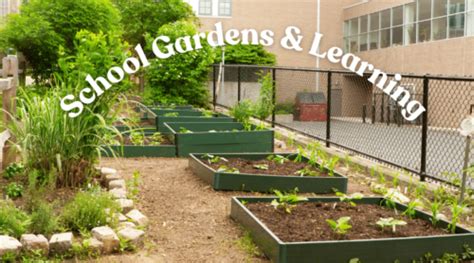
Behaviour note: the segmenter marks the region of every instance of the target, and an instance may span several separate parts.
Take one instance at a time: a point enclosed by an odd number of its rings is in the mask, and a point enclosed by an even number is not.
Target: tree
[[[271,66],[276,64],[276,58],[274,54],[268,51],[261,45],[245,45],[240,44],[236,45],[227,45],[225,49],[225,64],[243,64],[260,65],[264,65]],[[215,61],[220,63],[220,57]]]
[[[24,54],[29,63],[33,69],[33,74],[36,79],[48,80],[56,68],[58,56],[59,47],[63,45],[64,51],[68,54],[74,54],[75,50],[74,41],[77,32],[83,29],[94,33],[105,32],[112,32],[120,30],[120,16],[118,11],[109,0],[33,0],[22,6],[20,14],[12,15],[7,19],[7,23],[4,29],[0,33],[8,44]]]
[[[215,51],[206,41],[202,41],[202,49],[195,50],[180,54],[177,54],[166,59],[154,59],[151,63],[150,67],[147,71],[147,86],[145,92],[146,103],[156,102],[165,103],[176,103],[183,104],[187,103],[199,106],[207,106],[209,99],[209,93],[205,84],[210,70],[210,66],[213,62],[215,57]],[[189,21],[177,21],[177,22],[165,25],[159,29],[156,35],[163,35],[167,36],[171,39],[171,43],[175,42],[177,38],[197,34],[198,30],[195,24]],[[147,42],[150,48],[155,37],[147,36]],[[165,43],[158,43],[160,50],[164,50]]]
[[[145,34],[154,34],[161,26],[178,20],[189,19],[195,19],[195,17],[191,6],[181,0],[114,0],[121,13],[125,40],[134,45],[138,44],[145,45]]]

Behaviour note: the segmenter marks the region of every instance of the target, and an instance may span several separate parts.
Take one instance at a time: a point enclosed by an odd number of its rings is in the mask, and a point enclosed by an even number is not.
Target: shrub
[[[215,52],[206,41],[202,41],[203,47],[202,49],[190,51],[186,53],[177,54],[164,60],[160,59],[151,60],[151,64],[147,72],[146,102],[151,104],[155,102],[162,104],[192,104],[201,107],[207,107],[209,100],[209,91],[205,84],[207,80],[211,65],[214,60]],[[179,37],[195,35],[198,31],[196,25],[188,21],[180,21],[162,26],[155,35],[167,35],[173,43]],[[154,37],[148,35],[147,40],[148,46],[151,47]],[[160,49],[164,50],[165,43],[158,43]]]
[[[3,177],[6,179],[10,179],[14,177],[14,176],[23,172],[24,170],[24,166],[20,163],[13,163],[6,167]]]
[[[270,66],[276,64],[276,56],[272,53],[265,50],[264,46],[260,45],[245,45],[240,44],[236,45],[227,45],[225,51],[225,60],[226,64],[241,64],[262,65],[266,65]],[[218,57],[215,62],[218,63],[222,60]]]
[[[244,124],[244,126],[249,126],[250,124],[250,119],[254,113],[253,108],[252,102],[249,100],[244,100],[232,107],[230,111],[230,115],[235,118],[238,122],[240,122]]]
[[[0,35],[4,35],[4,37],[8,43],[24,54],[32,68],[34,76],[45,80],[49,79],[51,73],[55,70],[58,57],[58,51],[60,46],[64,46],[66,51],[72,55],[75,51],[74,40],[77,32],[83,29],[96,33],[101,32],[111,32],[119,30],[120,26],[119,21],[120,16],[118,11],[109,0],[32,0],[27,3],[22,5],[20,14],[11,16],[8,20],[5,29]]]
[[[54,212],[52,205],[44,202],[40,202],[34,209],[30,216],[31,220],[31,224],[29,230],[33,233],[38,234],[49,235],[54,233],[58,228],[58,219]]]
[[[17,183],[13,182],[9,184],[5,187],[5,189],[6,195],[10,198],[14,199],[22,196],[23,194],[23,186]]]
[[[0,235],[9,235],[18,238],[27,231],[28,227],[30,224],[30,220],[27,214],[16,208],[12,202],[4,201],[0,201]]]
[[[119,210],[119,206],[108,194],[97,189],[78,193],[73,200],[64,207],[61,216],[61,221],[65,227],[73,231],[79,231],[90,230],[95,227],[106,225],[111,217]]]
[[[261,86],[260,95],[257,102],[254,107],[255,114],[259,119],[263,120],[272,114],[274,108],[273,97],[273,81],[271,73],[260,72],[259,82]]]

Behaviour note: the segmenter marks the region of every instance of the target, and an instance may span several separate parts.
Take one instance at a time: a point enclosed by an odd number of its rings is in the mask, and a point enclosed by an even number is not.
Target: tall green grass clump
[[[52,205],[45,202],[40,202],[34,209],[31,214],[30,219],[31,217],[31,224],[29,229],[31,233],[47,235],[48,236],[54,233],[58,228],[58,218],[55,214]]]
[[[73,200],[64,207],[60,219],[63,225],[68,229],[74,231],[85,231],[90,230],[95,227],[106,225],[113,225],[115,221],[113,217],[116,212],[119,212],[120,209],[118,205],[108,193],[100,191],[100,189],[78,193]]]
[[[29,216],[21,210],[16,208],[12,202],[4,201],[0,201],[0,235],[7,235],[19,238],[22,234],[26,233],[31,223]]]

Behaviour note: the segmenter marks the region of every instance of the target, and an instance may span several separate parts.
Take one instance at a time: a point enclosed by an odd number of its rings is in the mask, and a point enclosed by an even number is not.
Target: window
[[[232,0],[219,0],[219,16],[231,16],[232,12]]]
[[[376,32],[371,32],[369,35],[369,49],[371,50],[378,49],[379,47],[378,42],[379,44],[379,31],[374,31]]]
[[[418,9],[417,7],[418,13],[418,21],[429,19],[431,18],[431,0],[418,0]]]
[[[466,35],[469,36],[474,36],[474,11],[472,11],[467,14],[467,26]]]
[[[391,19],[391,10],[389,9],[381,12],[381,28],[386,28],[390,27]]]
[[[453,14],[463,12],[466,10],[465,7],[465,0],[450,0],[449,7],[449,14]]]
[[[349,50],[351,53],[355,53],[358,52],[358,37],[356,36],[352,37],[351,36],[349,46]]]
[[[415,24],[409,24],[404,26],[404,43],[405,45],[412,44],[416,43],[416,28]]]
[[[447,14],[447,0],[437,0],[433,1],[433,17],[436,18],[434,17],[446,16]]]
[[[390,29],[384,29],[380,31],[380,48],[385,48],[390,46]]]
[[[396,46],[403,45],[403,27],[401,26],[397,27],[394,27],[392,30],[392,46]]]
[[[378,11],[377,13],[371,14],[370,17],[370,31],[380,30],[380,22],[379,17],[380,13]]]
[[[350,35],[353,36],[358,34],[359,32],[358,25],[359,27],[358,18],[357,18],[350,20]]]
[[[463,13],[461,14],[460,14],[449,16],[449,38],[461,37],[464,36],[465,16],[465,14]]]
[[[392,26],[396,26],[404,24],[403,23],[403,6],[399,6],[392,9]]]
[[[359,35],[359,51],[367,51],[368,49],[368,34],[366,33]]]
[[[360,19],[360,33],[364,33],[368,32],[368,16],[362,16]]]
[[[468,6],[467,10],[474,11],[474,0],[467,0]]]
[[[447,18],[445,17],[441,17],[443,18],[434,19],[432,23],[432,28],[433,40],[439,40],[446,39],[447,37]]]
[[[416,2],[412,3],[405,5],[405,11],[404,16],[405,14],[405,23],[414,23],[416,20]]]
[[[199,15],[212,15],[212,0],[200,0],[199,3]]]
[[[417,42],[420,43],[428,41],[432,40],[431,39],[431,22],[429,19],[428,21],[420,22],[418,22],[417,26],[418,38]]]

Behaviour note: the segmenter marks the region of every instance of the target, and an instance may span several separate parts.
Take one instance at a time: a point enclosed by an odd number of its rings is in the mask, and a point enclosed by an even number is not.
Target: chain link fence
[[[209,86],[214,105],[222,106],[230,108],[240,101],[247,100],[256,101],[259,96],[261,85],[259,81],[264,74],[271,74],[274,81],[274,100],[276,106],[272,116],[268,120],[273,126],[277,125],[322,141],[328,146],[338,147],[419,175],[423,181],[426,178],[458,185],[464,164],[465,139],[458,131],[459,124],[467,115],[472,114],[474,107],[474,79],[467,78],[407,75],[402,77],[401,85],[410,92],[411,98],[421,102],[428,111],[414,121],[408,121],[402,117],[400,106],[380,89],[368,81],[369,76],[361,77],[351,72],[332,70],[321,70],[300,68],[264,67],[249,65],[214,65],[210,75]],[[474,178],[469,178],[469,185],[474,189]],[[474,157],[471,153],[469,165],[474,165]],[[389,75],[389,80],[393,79],[393,75]]]

